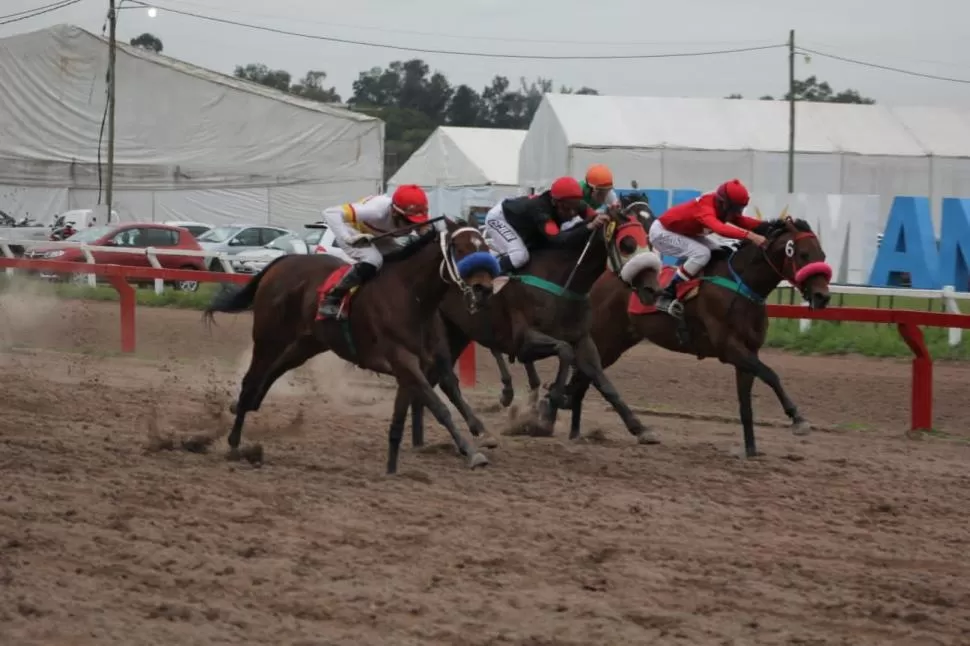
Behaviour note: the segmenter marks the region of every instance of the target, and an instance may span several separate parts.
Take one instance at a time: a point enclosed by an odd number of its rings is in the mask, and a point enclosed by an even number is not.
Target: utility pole
[[[108,141],[107,158],[106,190],[107,222],[111,223],[113,208],[113,185],[115,145],[116,65],[116,43],[117,9],[115,0],[109,0],[109,40],[107,98],[107,137]]]
[[[795,30],[791,29],[789,39],[789,136],[788,159],[788,194],[794,194],[794,172],[795,150],[795,126],[796,122],[795,115]]]

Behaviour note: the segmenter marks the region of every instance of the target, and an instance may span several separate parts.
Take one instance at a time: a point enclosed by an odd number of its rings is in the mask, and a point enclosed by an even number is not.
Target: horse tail
[[[203,319],[207,327],[214,324],[214,313],[239,313],[247,310],[251,307],[260,284],[265,275],[278,261],[283,260],[287,256],[280,256],[272,261],[243,286],[224,284],[221,290],[216,293],[209,304],[203,312]]]

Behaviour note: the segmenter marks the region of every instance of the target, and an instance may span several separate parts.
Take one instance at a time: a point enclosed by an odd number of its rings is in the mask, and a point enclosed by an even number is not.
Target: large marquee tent
[[[467,219],[470,211],[487,209],[504,198],[522,193],[518,180],[519,150],[526,135],[526,130],[455,127],[442,126],[437,128],[387,183],[390,190],[402,184],[418,184],[428,192],[432,214],[454,216]]]
[[[760,194],[787,194],[789,119],[789,103],[781,101],[545,94],[520,151],[519,180],[524,187],[544,188],[562,174],[580,177],[591,163],[606,163],[613,168],[618,186],[626,187],[635,179],[642,188],[709,190],[727,178],[738,177]],[[900,107],[800,102],[796,103],[795,158],[795,192],[806,194],[851,194],[879,196],[886,214],[894,195],[929,196],[937,209],[941,197],[970,197],[970,111],[941,107]]]
[[[318,218],[321,208],[380,190],[383,165],[383,122],[375,118],[309,100],[119,43],[117,54],[117,87],[114,207],[124,221],[200,220],[212,223],[233,221],[296,226]],[[0,209],[18,217],[27,214],[45,220],[66,209],[94,207],[103,196],[107,135],[103,126],[106,110],[107,41],[80,28],[62,25],[0,39]]]

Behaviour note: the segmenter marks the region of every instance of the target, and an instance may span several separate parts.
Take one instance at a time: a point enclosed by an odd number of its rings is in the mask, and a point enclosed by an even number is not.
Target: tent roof
[[[787,102],[731,99],[602,96],[546,94],[538,118],[556,119],[569,145],[583,147],[661,148],[700,150],[753,150],[782,153],[788,149],[789,106]],[[954,108],[936,107],[894,107],[870,105],[798,102],[796,106],[796,150],[803,152],[906,156],[944,155],[949,156],[970,156],[970,112]]]
[[[388,182],[392,185],[411,183],[427,186],[433,186],[439,183],[450,186],[518,185],[519,151],[528,131],[522,130],[439,126]]]
[[[119,43],[116,68],[119,87],[116,114],[116,184],[146,187],[231,186],[301,182],[379,181],[382,173],[383,122],[377,118],[298,97],[134,47]],[[0,86],[8,90],[0,93],[0,158],[17,161],[0,166],[0,179],[14,183],[62,183],[69,167],[71,184],[92,182],[104,149],[105,81],[108,51],[106,40],[73,25],[57,26],[0,39]]]

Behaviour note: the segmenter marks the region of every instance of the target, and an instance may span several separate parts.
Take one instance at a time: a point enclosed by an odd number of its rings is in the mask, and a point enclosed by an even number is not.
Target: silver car
[[[281,236],[292,233],[286,229],[269,225],[256,225],[233,224],[217,226],[200,236],[196,239],[204,250],[216,253],[233,256],[243,251],[257,249],[266,245]],[[205,262],[210,271],[227,271],[218,258],[208,257]]]
[[[291,233],[277,238],[272,242],[261,248],[242,252],[236,255],[231,263],[235,273],[253,274],[257,273],[273,260],[278,257],[291,254],[330,254],[348,262],[352,262],[345,252],[335,247],[333,234],[327,228],[315,228],[303,233]]]

